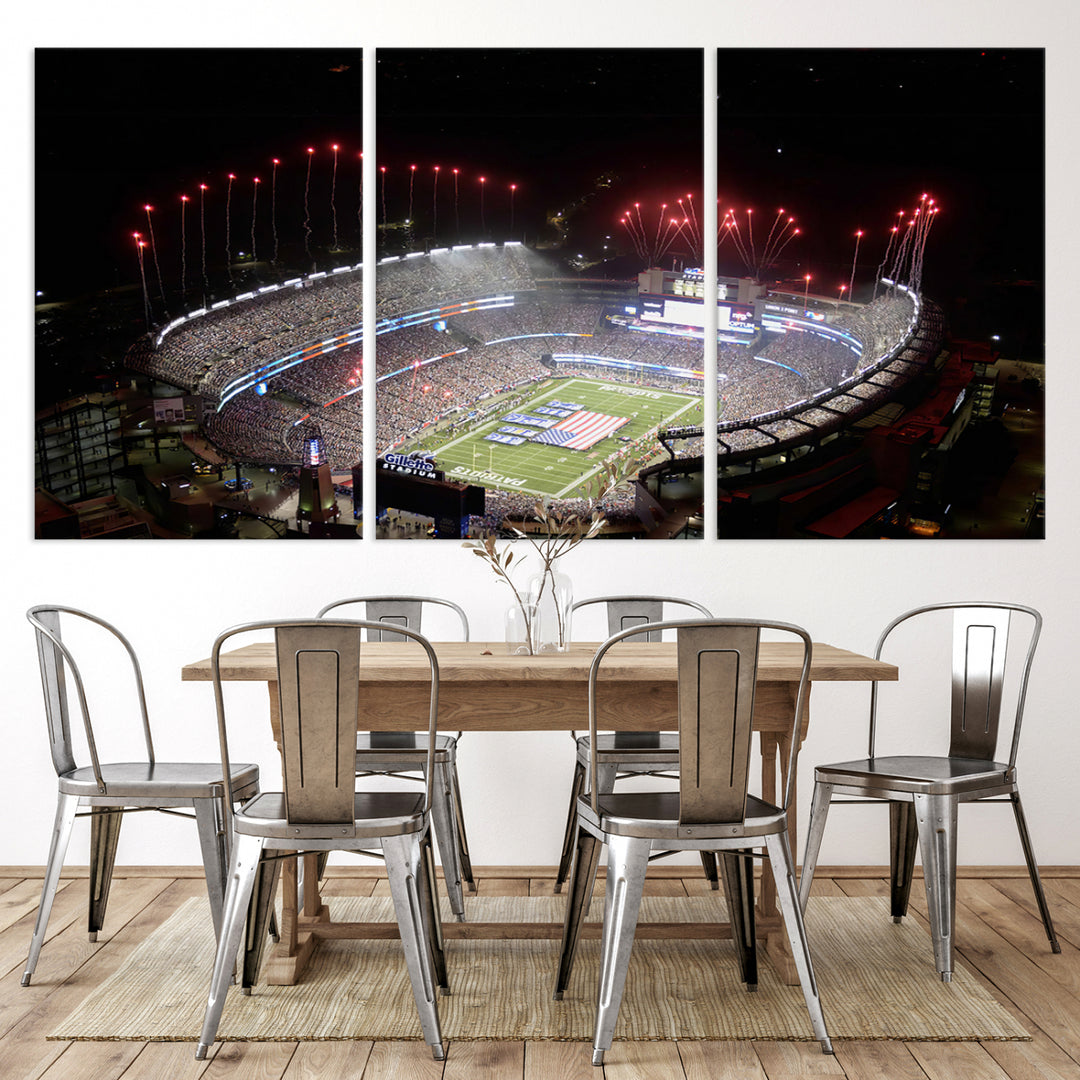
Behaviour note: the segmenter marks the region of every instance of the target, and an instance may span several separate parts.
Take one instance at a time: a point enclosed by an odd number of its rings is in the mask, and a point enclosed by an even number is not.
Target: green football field
[[[643,387],[577,377],[555,380],[511,408],[508,404],[473,428],[434,450],[436,461],[448,479],[563,499],[580,493],[583,486],[593,477],[606,460],[649,431],[657,428],[700,422],[701,398]],[[515,447],[487,441],[483,437],[509,422],[503,418],[510,412],[527,413],[554,400],[580,404],[587,410],[617,417],[629,417],[628,423],[586,451],[529,442]],[[411,449],[415,452],[425,448],[422,442]]]

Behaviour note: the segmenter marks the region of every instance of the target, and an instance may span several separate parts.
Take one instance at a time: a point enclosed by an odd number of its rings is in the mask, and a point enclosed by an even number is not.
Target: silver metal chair
[[[280,700],[283,791],[261,794],[235,811],[233,818],[234,839],[223,927],[218,944],[207,1007],[195,1058],[202,1061],[215,1038],[248,916],[250,945],[244,959],[242,989],[246,993],[254,981],[265,936],[262,932],[274,892],[280,860],[303,854],[347,850],[384,859],[423,1036],[437,1061],[445,1058],[434,986],[448,990],[430,842],[430,784],[433,773],[439,685],[437,658],[427,639],[404,627],[400,634],[425,649],[430,665],[431,679],[427,756],[423,766],[426,783],[424,793],[356,791],[354,753],[358,715],[363,715],[359,687],[362,630],[379,630],[377,622],[311,619],[243,624],[224,631],[214,643],[211,661],[223,764],[227,771],[230,758],[219,658],[224,645],[241,633],[274,630]]]
[[[59,605],[37,605],[26,613],[35,631],[52,759],[58,778],[58,801],[42,892],[22,985],[29,985],[40,954],[70,836],[79,808],[89,808],[91,823],[88,931],[92,942],[103,925],[124,813],[153,810],[190,818],[182,809],[193,810],[198,830],[215,933],[220,931],[227,873],[229,837],[225,797],[226,787],[233,799],[244,802],[259,791],[259,770],[255,764],[233,764],[230,784],[223,784],[220,762],[160,762],[155,757],[141,669],[134,648],[116,628],[88,612]],[[102,762],[91,717],[90,693],[69,644],[62,635],[62,624],[70,630],[100,628],[99,641],[116,653],[121,646],[130,665],[131,687],[140,712],[145,761]],[[80,764],[72,736],[72,719],[68,696],[69,683],[74,687],[90,764]],[[107,701],[111,727],[116,731],[116,695]],[[125,677],[121,669],[113,682],[117,696]],[[101,656],[112,658],[107,650],[93,662],[100,666]]]
[[[926,605],[898,616],[881,633],[874,654],[879,659],[894,630],[909,620],[938,613],[953,614],[950,743],[946,756],[876,756],[878,683],[871,684],[868,758],[818,766],[800,883],[800,902],[806,908],[830,804],[835,795],[856,797],[838,800],[836,804],[888,802],[890,813],[891,913],[897,923],[907,912],[916,847],[921,849],[936,968],[944,982],[952,981],[953,963],[958,804],[972,802],[1011,801],[1035,896],[1053,953],[1060,952],[1022,809],[1016,774],[1016,761],[1027,686],[1042,623],[1040,612],[1026,606],[993,602]],[[1014,614],[1025,620],[1027,632],[1014,634],[1014,643],[1026,648],[1026,656],[1016,675],[1017,702],[1007,762],[993,761],[998,745],[1007,648]],[[926,620],[920,620],[920,633],[927,632]]]
[[[568,985],[582,924],[590,903],[602,844],[608,848],[600,977],[592,1062],[599,1066],[611,1045],[626,978],[648,863],[654,852],[690,850],[718,852],[741,975],[748,989],[757,989],[757,963],[754,921],[752,857],[766,857],[776,881],[778,901],[814,1031],[825,1053],[831,1053],[800,909],[788,836],[787,808],[792,792],[798,740],[794,735],[806,695],[812,648],[807,632],[791,624],[722,620],[690,620],[653,624],[650,629],[676,628],[677,636],[681,760],[677,791],[638,793],[602,793],[598,783],[598,756],[590,754],[591,792],[577,799],[576,855],[570,886],[554,998],[561,999]],[[803,659],[791,726],[790,748],[783,806],[773,806],[748,793],[753,705],[760,631],[782,631],[800,639]],[[590,670],[588,699],[591,745],[597,745],[596,685],[601,664],[610,648],[634,635],[630,629],[610,637],[597,650]]]
[[[678,772],[679,742],[675,733],[649,732],[617,732],[600,736],[597,748],[597,772],[600,794],[610,793],[618,779],[639,775],[647,775],[673,778]],[[573,613],[592,605],[602,604],[606,607],[607,637],[632,627],[662,621],[666,607],[686,607],[710,619],[713,613],[696,601],[681,598],[650,596],[605,596],[574,602]],[[569,875],[574,853],[577,798],[585,793],[590,747],[589,737],[573,734],[576,746],[576,759],[563,842],[554,890],[558,894]],[[705,874],[713,889],[719,889],[717,865],[711,853],[702,851],[701,858]],[[630,639],[660,641],[660,631],[653,630],[635,635]]]
[[[476,891],[464,821],[456,759],[459,734],[455,736],[443,734],[436,737],[433,781],[432,820],[451,909],[459,921],[465,921],[463,881],[472,893]],[[454,602],[430,597],[408,596],[372,596],[339,600],[323,607],[317,615],[322,618],[349,605],[363,605],[365,617],[380,626],[368,632],[368,641],[406,640],[395,629],[401,626],[420,633],[424,605],[438,605],[454,612],[459,620],[464,641],[469,641],[469,627],[466,613]],[[356,737],[356,772],[358,777],[368,775],[387,775],[402,779],[420,780],[428,747],[426,734],[402,732],[364,732]]]

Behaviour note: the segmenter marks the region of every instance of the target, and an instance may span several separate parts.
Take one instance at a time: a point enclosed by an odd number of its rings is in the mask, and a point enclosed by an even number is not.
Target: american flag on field
[[[533,442],[550,444],[571,449],[586,450],[598,442],[610,435],[628,422],[629,417],[618,417],[582,410],[565,419],[558,424],[534,437]]]

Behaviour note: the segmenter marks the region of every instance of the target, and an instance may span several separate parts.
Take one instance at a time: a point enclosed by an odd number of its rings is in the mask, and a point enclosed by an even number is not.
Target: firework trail
[[[849,298],[853,296],[853,288],[856,265],[860,241],[863,234],[861,229],[856,231],[855,236],[856,239],[851,272],[848,290],[849,294]]]
[[[187,195],[181,195],[181,293],[182,299],[186,294],[186,208],[189,200]]]
[[[459,200],[458,202],[459,190],[458,184],[459,176],[459,168],[453,168],[454,184],[454,199],[455,221],[455,239],[460,239]]]
[[[206,305],[206,298],[209,291],[209,285],[207,273],[206,258],[205,202],[205,192],[208,187],[204,184],[200,184],[200,227],[201,249],[201,265],[204,289],[203,296],[203,304]]]
[[[231,239],[230,235],[231,223],[231,193],[233,182],[236,178],[234,174],[230,173],[228,178],[225,219],[225,238],[226,260],[226,267],[230,282],[232,281],[231,262]]]
[[[432,233],[433,239],[437,239],[437,201],[438,183],[440,171],[440,166],[436,164],[433,168],[433,185],[432,204],[433,218]]]
[[[271,219],[273,239],[273,261],[276,266],[278,260],[279,244],[276,217],[276,183],[277,171],[280,160],[275,157],[272,161],[273,168],[272,173],[271,206]]]
[[[305,253],[309,258],[311,254],[310,243],[312,232],[310,222],[310,208],[309,203],[311,168],[314,148],[307,148],[308,158],[304,194],[304,217],[303,224],[305,248]]]
[[[147,218],[151,252],[154,261],[155,269],[159,291],[161,298],[163,311],[166,319],[169,317],[157,252],[151,214],[152,208],[149,204],[144,206]]]
[[[253,177],[253,196],[252,207],[251,230],[252,263],[257,262],[256,238],[257,208],[257,203],[260,181],[260,177]]]
[[[333,155],[332,178],[330,196],[330,207],[332,223],[332,246],[334,250],[338,250],[338,225],[337,221],[335,200],[336,192],[336,181],[338,165],[338,154],[339,148],[338,144],[332,144]]]
[[[135,240],[143,294],[144,304],[144,314],[148,332],[151,329],[152,319],[145,272],[143,249],[146,245],[137,231],[133,236]]]

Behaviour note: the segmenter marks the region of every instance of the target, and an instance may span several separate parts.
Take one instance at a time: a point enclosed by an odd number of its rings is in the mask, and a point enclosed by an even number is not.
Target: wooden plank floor
[[[422,1042],[369,1042],[216,1044],[207,1062],[195,1062],[192,1043],[50,1042],[44,1036],[103,978],[116,969],[136,945],[187,898],[202,893],[203,882],[191,868],[118,868],[113,883],[106,928],[92,945],[85,934],[86,880],[77,868],[61,882],[39,966],[29,989],[19,986],[41,883],[40,868],[0,868],[0,1074],[6,1080],[392,1080],[601,1080],[792,1080],[800,1076],[845,1077],[849,1080],[1080,1080],[1080,868],[1047,869],[1044,875],[1063,953],[1051,955],[1023,870],[962,870],[958,887],[958,950],[992,993],[1033,1034],[1032,1042],[1000,1043],[836,1042],[836,1057],[823,1056],[816,1044],[775,1042],[615,1042],[603,1069],[592,1068],[587,1043],[519,1042],[449,1042],[446,1062],[435,1063]],[[546,867],[478,870],[478,895],[551,895],[552,871]],[[888,882],[880,868],[820,868],[813,888],[818,895],[882,895]],[[324,890],[331,895],[373,895],[387,888],[375,870],[332,869]],[[651,869],[647,890],[662,895],[696,894],[705,884],[691,868],[667,866]],[[925,922],[925,901],[917,882],[910,916]]]

